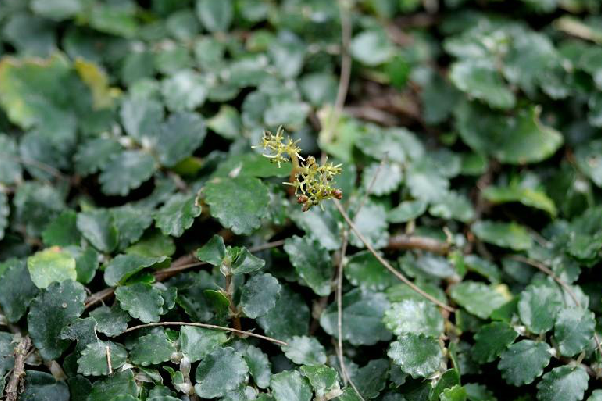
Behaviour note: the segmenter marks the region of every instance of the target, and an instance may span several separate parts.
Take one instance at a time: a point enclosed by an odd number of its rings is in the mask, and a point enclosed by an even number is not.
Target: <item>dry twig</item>
[[[23,381],[25,374],[25,361],[29,353],[32,346],[31,340],[28,336],[24,336],[16,347],[14,353],[14,367],[5,391],[6,397],[6,401],[17,401]]]
[[[287,346],[289,343],[269,337],[258,334],[252,332],[240,330],[228,327],[209,324],[204,323],[184,322],[158,322],[154,323],[143,324],[138,326],[134,326],[127,329],[123,334],[131,332],[139,329],[151,327],[166,326],[190,326],[225,331],[252,337],[272,342],[282,346]]]

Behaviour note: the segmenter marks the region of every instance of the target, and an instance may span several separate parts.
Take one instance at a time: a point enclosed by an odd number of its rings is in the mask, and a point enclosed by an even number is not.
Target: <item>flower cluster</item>
[[[333,198],[342,199],[342,190],[332,187],[332,181],[336,175],[341,173],[342,169],[340,164],[336,165],[326,162],[322,165],[318,163],[314,157],[310,156],[306,159],[300,156],[301,149],[297,146],[298,140],[294,141],[289,138],[285,140],[284,135],[284,131],[281,126],[275,135],[268,131],[265,132],[262,141],[262,148],[268,151],[263,155],[281,167],[282,163],[290,161],[293,165],[290,182],[284,183],[294,187],[298,202],[303,205],[303,211],[307,211],[313,206],[321,204],[322,201]]]

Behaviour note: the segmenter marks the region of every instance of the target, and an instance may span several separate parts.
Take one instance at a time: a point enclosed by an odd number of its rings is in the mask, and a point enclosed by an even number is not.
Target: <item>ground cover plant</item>
[[[0,2],[0,398],[10,401],[166,401],[212,399],[228,401],[381,401],[602,400],[602,273],[602,20],[599,0],[108,0],[4,0]]]

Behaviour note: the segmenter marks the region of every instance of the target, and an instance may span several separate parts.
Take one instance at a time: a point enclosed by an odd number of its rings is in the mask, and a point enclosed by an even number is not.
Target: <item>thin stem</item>
[[[337,354],[343,375],[343,380],[346,385],[348,380],[348,378],[343,357],[343,325],[342,318],[343,314],[342,299],[342,286],[343,276],[344,260],[346,252],[348,237],[348,231],[344,229],[342,236],[341,256],[338,265],[338,279],[336,291],[336,298],[338,313],[338,318],[337,322],[338,328],[338,341]]]
[[[349,52],[349,44],[351,39],[352,27],[351,17],[345,0],[338,0],[341,23],[341,40],[342,44],[341,51],[341,71],[337,93],[337,95],[332,113],[328,118],[324,133],[324,141],[328,143],[332,138],[334,130],[333,129],[342,111],[346,99],[349,86],[351,67],[351,58]]]
[[[234,326],[236,330],[240,331],[242,327],[241,324],[239,313],[234,304],[233,296],[234,288],[232,279],[232,275],[229,271],[225,276],[225,287],[224,292],[227,299],[228,299],[230,316],[232,317]]]
[[[226,331],[256,338],[272,342],[279,345],[284,346],[289,345],[286,342],[269,337],[258,334],[252,332],[240,330],[233,328],[203,323],[183,322],[159,322],[155,323],[142,324],[138,326],[134,326],[127,329],[123,334],[131,332],[139,329],[152,327],[165,326],[187,326],[198,327],[217,330]]]
[[[440,307],[450,312],[455,312],[455,309],[448,306],[443,303],[422,290],[398,271],[391,266],[372,246],[361,233],[345,211],[338,199],[332,199],[335,205],[351,229],[360,240],[366,247],[376,258],[379,262],[399,279],[413,290]]]

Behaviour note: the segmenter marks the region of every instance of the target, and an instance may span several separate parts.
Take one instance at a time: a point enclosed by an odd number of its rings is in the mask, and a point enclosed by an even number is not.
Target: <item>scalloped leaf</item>
[[[236,177],[234,178],[215,178],[206,185],[202,192],[205,198],[206,203],[210,206],[210,211],[211,215],[217,218],[226,228],[230,228],[235,234],[249,234],[259,227],[262,219],[267,215],[270,201],[267,188],[259,179],[252,177]],[[245,202],[241,202],[240,199],[245,199]]]
[[[196,394],[203,398],[213,398],[222,397],[228,392],[236,388],[248,379],[248,374],[249,370],[247,365],[241,354],[237,352],[231,347],[219,347],[201,361],[196,370],[196,381],[195,390]]]
[[[288,345],[282,347],[285,356],[295,363],[301,365],[321,365],[326,363],[326,356],[324,348],[320,342],[315,338],[304,336],[302,337],[296,336],[288,340]]]
[[[36,253],[27,259],[27,265],[33,282],[39,288],[47,288],[53,282],[59,282],[67,280],[71,280],[75,281],[77,279],[76,262],[74,258],[67,252],[62,251],[57,247],[52,247]]]
[[[69,347],[70,341],[59,338],[60,332],[83,312],[86,295],[84,288],[81,284],[73,281],[64,281],[60,283],[52,283],[33,300],[28,317],[28,323],[29,333],[35,346],[39,351],[41,356],[46,359],[57,359]]]
[[[397,303],[393,303],[385,313],[383,321],[387,328],[392,331],[395,335],[401,335],[410,333],[423,335],[429,337],[437,338],[443,333],[444,325],[444,319],[437,307],[429,301],[420,301],[410,299]]]
[[[110,355],[111,370],[117,370],[126,362],[127,356],[126,348],[113,342],[107,342],[99,341],[87,345],[85,349],[81,353],[81,357],[77,360],[78,366],[78,373],[88,376],[98,376],[107,375],[109,372],[108,360]]]
[[[328,251],[320,246],[319,243],[307,237],[300,238],[296,236],[286,239],[284,248],[288,255],[292,265],[294,266],[299,276],[316,294],[325,296],[331,293],[331,275],[329,267],[331,262]]]
[[[437,339],[429,338],[414,334],[406,334],[399,336],[398,340],[391,343],[387,355],[406,373],[415,378],[423,377],[427,377],[439,370],[443,357],[443,353]]]
[[[121,308],[129,313],[133,317],[140,320],[145,323],[157,322],[162,314],[166,312],[163,307],[165,302],[160,291],[151,285],[143,283],[136,283],[129,285],[120,287],[115,290],[115,295],[120,304]]]
[[[541,401],[577,401],[582,400],[585,393],[588,387],[589,376],[583,367],[579,366],[560,366],[543,375],[541,382],[537,386],[538,390],[537,395],[537,399]]]
[[[512,345],[505,351],[501,354],[498,366],[502,373],[502,376],[506,382],[515,386],[520,386],[524,384],[530,384],[543,373],[543,369],[548,365],[551,357],[550,348],[545,342],[527,340],[523,340]]]
[[[138,365],[145,366],[162,363],[169,361],[172,355],[176,350],[175,346],[168,338],[164,330],[159,330],[147,335],[140,337],[133,342],[133,345],[130,351],[130,358],[133,363]]]
[[[265,314],[270,310],[275,307],[279,299],[282,288],[278,280],[268,273],[263,274],[258,274],[250,278],[244,285],[241,290],[240,307],[246,316],[254,319]]]

